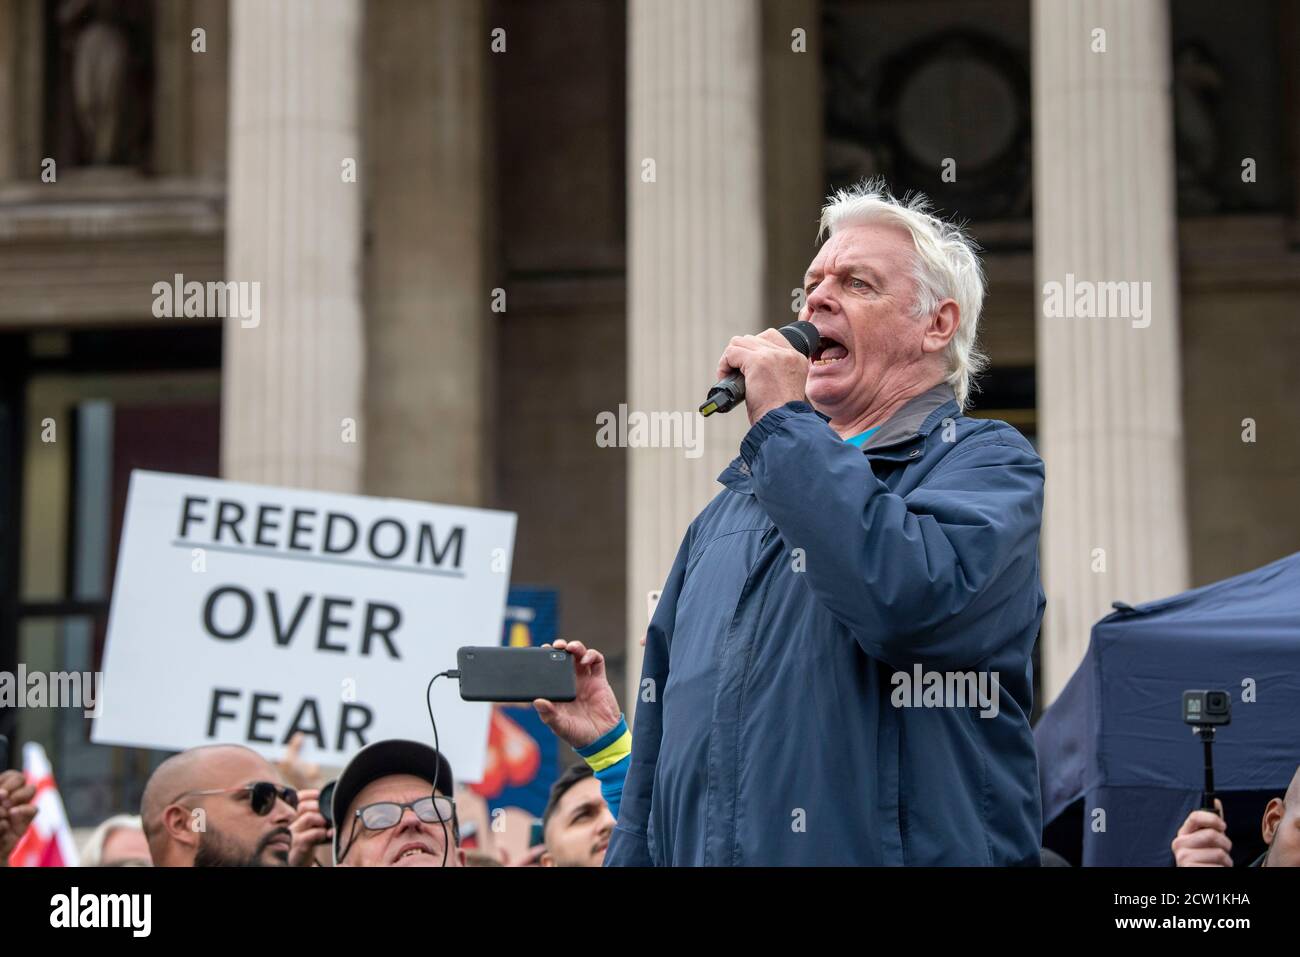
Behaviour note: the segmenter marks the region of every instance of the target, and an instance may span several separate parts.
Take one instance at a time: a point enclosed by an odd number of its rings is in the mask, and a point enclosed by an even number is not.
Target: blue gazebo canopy
[[[1226,690],[1232,698],[1231,724],[1218,730],[1214,751],[1216,791],[1283,792],[1300,764],[1300,557],[1300,552],[1251,572],[1174,596],[1112,613],[1095,624],[1084,661],[1036,727],[1045,828],[1082,799],[1083,865],[1169,865],[1171,840],[1187,814],[1199,805],[1203,776],[1202,744],[1181,719],[1182,691],[1192,689]]]

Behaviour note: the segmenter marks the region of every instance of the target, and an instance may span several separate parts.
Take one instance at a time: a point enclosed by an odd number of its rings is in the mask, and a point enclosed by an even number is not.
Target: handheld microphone
[[[715,413],[724,413],[729,411],[745,398],[745,384],[743,375],[738,371],[717,382],[709,391],[706,400],[699,408],[699,412],[706,417]],[[820,344],[820,336],[815,326],[810,322],[800,320],[782,327],[778,330],[787,341],[799,352],[807,358],[811,357]]]

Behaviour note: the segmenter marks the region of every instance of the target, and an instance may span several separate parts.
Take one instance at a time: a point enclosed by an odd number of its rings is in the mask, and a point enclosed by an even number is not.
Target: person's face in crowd
[[[1262,824],[1263,838],[1269,847],[1264,866],[1275,867],[1300,867],[1300,789],[1293,785],[1292,791],[1297,793],[1294,798],[1289,794],[1287,799],[1272,798],[1266,808]]]
[[[112,829],[105,839],[101,855],[101,866],[121,866],[125,864],[150,864],[151,856],[143,831],[133,827],[120,827]]]
[[[942,352],[957,327],[958,309],[954,300],[944,300],[934,317],[915,318],[916,286],[913,276],[914,246],[909,232],[899,225],[870,224],[844,227],[826,241],[805,274],[806,305],[801,317],[816,325],[823,341],[819,359],[810,363],[805,391],[811,403],[835,422],[849,422],[873,408],[880,408],[936,378],[943,368]]]
[[[338,866],[381,867],[421,867],[464,866],[463,852],[456,846],[452,822],[424,822],[411,807],[404,808],[397,825],[377,830],[369,829],[357,819],[356,812],[369,805],[384,802],[407,804],[434,794],[431,783],[414,775],[390,775],[370,783],[357,794],[341,823],[342,847],[345,852]]]
[[[198,842],[193,866],[287,866],[291,840],[290,826],[295,810],[278,793],[267,814],[257,814],[252,805],[252,794],[246,790],[236,790],[229,793],[200,795],[192,794],[181,799],[189,807],[202,810],[202,814],[194,818],[192,826],[198,831]],[[283,788],[283,781],[273,766],[258,755],[238,749],[229,749],[211,757],[204,771],[204,779],[213,782],[194,789],[199,790],[252,785],[258,782],[270,782]]]
[[[598,867],[602,865],[611,834],[616,822],[601,794],[599,781],[593,776],[584,778],[573,785],[563,794],[547,823],[545,838],[546,850],[541,859],[542,866],[581,867]]]

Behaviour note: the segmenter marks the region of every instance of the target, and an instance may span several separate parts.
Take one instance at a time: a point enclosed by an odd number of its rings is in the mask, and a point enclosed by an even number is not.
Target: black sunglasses
[[[295,789],[265,781],[260,781],[247,785],[217,789],[195,790],[184,792],[173,800],[178,801],[183,797],[190,795],[234,794],[248,791],[251,810],[260,817],[271,813],[277,798],[285,801],[292,809],[297,810],[299,803],[299,795]]]

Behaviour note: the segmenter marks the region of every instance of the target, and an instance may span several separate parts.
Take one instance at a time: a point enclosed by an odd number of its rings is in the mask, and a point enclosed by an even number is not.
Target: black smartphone
[[[10,745],[8,737],[0,734],[0,770],[4,770],[9,769],[10,753]]]
[[[548,648],[490,647],[461,647],[457,653],[461,699],[469,701],[511,702],[529,702],[539,698],[562,702],[573,701],[576,696],[574,667],[567,652]]]

